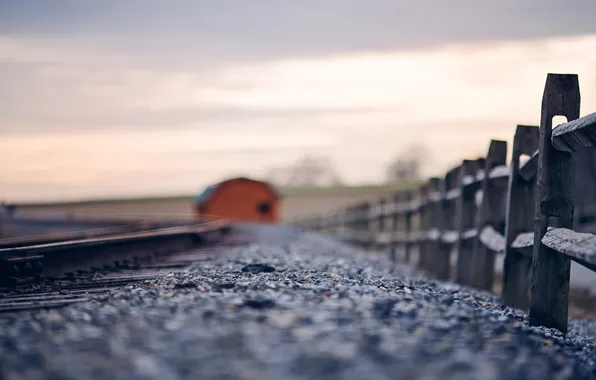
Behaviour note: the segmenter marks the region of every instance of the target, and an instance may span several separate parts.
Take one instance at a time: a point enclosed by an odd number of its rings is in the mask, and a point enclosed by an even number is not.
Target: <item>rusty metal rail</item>
[[[78,275],[91,271],[108,270],[115,270],[140,267],[141,263],[147,265],[157,258],[170,254],[190,251],[206,243],[213,243],[230,231],[230,225],[224,221],[217,222],[166,228],[136,232],[112,233],[107,236],[94,237],[31,245],[26,244],[22,246],[0,249],[0,288],[13,289],[17,286],[27,283],[41,282],[47,279],[57,279],[65,276],[71,280]]]
[[[222,235],[216,240],[211,240],[210,244],[198,246],[190,250],[168,254],[156,255],[150,260],[144,259],[131,264],[119,263],[115,265],[91,269],[82,269],[74,273],[65,273],[61,276],[49,280],[47,279],[38,284],[32,283],[19,285],[3,292],[0,288],[0,313],[16,312],[25,310],[55,308],[111,296],[112,291],[129,284],[136,284],[143,287],[149,287],[154,286],[156,278],[174,272],[187,270],[191,266],[219,255],[229,252],[232,247],[245,244],[253,239],[252,235],[236,231]],[[177,283],[165,276],[166,281],[171,281],[175,287],[193,287],[195,283]]]
[[[131,223],[118,226],[91,229],[80,231],[57,232],[31,235],[18,237],[0,239],[0,249],[13,248],[17,248],[27,246],[47,244],[71,240],[77,240],[98,237],[108,236],[120,233],[128,233],[152,230],[157,228],[155,225],[147,223]]]

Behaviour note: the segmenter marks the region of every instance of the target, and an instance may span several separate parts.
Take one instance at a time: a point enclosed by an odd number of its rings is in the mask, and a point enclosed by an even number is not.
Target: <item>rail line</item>
[[[185,270],[191,265],[215,256],[237,245],[243,245],[251,241],[252,236],[245,232],[239,232],[227,222],[211,222],[203,224],[154,229],[149,231],[129,232],[122,233],[118,231],[104,236],[66,240],[42,244],[30,245],[31,239],[23,239],[23,245],[0,249],[0,312],[7,312],[31,309],[57,307],[89,300],[91,295],[133,283],[143,282],[168,273]],[[37,240],[54,240],[55,236],[38,236]],[[79,235],[60,234],[65,237]],[[12,239],[12,246],[18,242]]]

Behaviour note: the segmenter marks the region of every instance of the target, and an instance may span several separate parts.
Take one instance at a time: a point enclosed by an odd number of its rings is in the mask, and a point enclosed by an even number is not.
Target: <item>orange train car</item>
[[[279,222],[281,198],[275,189],[268,183],[243,177],[239,177],[226,180],[207,187],[195,200],[194,206],[197,217],[206,220],[226,219],[232,221],[267,223],[275,224]]]

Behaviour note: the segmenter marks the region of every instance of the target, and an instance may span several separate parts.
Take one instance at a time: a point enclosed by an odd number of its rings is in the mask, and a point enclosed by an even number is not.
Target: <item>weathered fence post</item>
[[[420,243],[421,250],[422,264],[421,268],[426,271],[434,274],[434,268],[437,251],[439,232],[437,228],[438,216],[440,204],[440,200],[438,191],[440,184],[439,178],[434,177],[429,179],[424,188],[424,198],[421,196],[421,245]]]
[[[377,224],[377,230],[375,233],[375,244],[377,250],[382,250],[386,247],[386,243],[384,239],[386,228],[385,213],[385,209],[387,206],[387,202],[385,198],[381,198],[376,208],[377,216],[378,219]]]
[[[329,233],[329,231],[331,223],[330,213],[328,212],[321,215],[321,229],[322,233],[327,234]]]
[[[371,228],[370,211],[370,206],[371,206],[369,202],[362,202],[359,207],[360,227],[359,226],[360,232],[360,243],[362,248],[367,249],[369,248],[371,236]]]
[[[351,232],[350,234],[351,229],[351,225],[352,221],[351,222],[352,214],[352,207],[348,206],[350,207],[345,208],[343,214],[342,234],[343,240],[345,240],[351,244],[352,243]]]
[[[555,227],[572,229],[574,209],[573,196],[575,169],[571,153],[559,151],[553,148],[551,142],[553,117],[558,115],[565,116],[568,122],[579,118],[580,106],[580,96],[578,76],[574,74],[548,74],[543,95],[541,116],[535,216],[530,308],[529,322],[533,327],[538,325],[557,329],[565,333],[567,329],[568,320],[568,300],[570,273],[570,260],[566,255],[562,255],[543,244],[542,239],[546,232],[550,221]]]
[[[359,214],[358,205],[352,205],[350,209],[350,219],[349,234],[350,238],[349,238],[351,243],[357,246],[360,244],[359,239],[359,219],[358,221]]]
[[[395,193],[392,198],[392,202],[391,225],[391,232],[389,249],[390,251],[390,257],[392,261],[395,261],[396,259],[398,247],[400,243],[401,228],[402,228],[400,221],[400,193]]]
[[[345,214],[344,211],[337,211],[332,214],[333,224],[333,234],[337,239],[342,240],[343,240],[343,232],[344,218]]]
[[[494,265],[496,252],[479,239],[485,227],[492,227],[492,230],[502,235],[504,231],[504,222],[505,216],[504,207],[504,203],[508,180],[507,176],[493,174],[493,169],[500,167],[507,175],[508,171],[506,167],[507,147],[507,142],[499,140],[491,140],[484,168],[484,178],[482,182],[482,200],[477,212],[476,226],[477,234],[474,240],[474,252],[472,260],[472,284],[480,289],[491,290],[494,279]]]
[[[511,173],[509,179],[506,212],[505,253],[503,270],[502,303],[512,307],[527,310],[529,303],[529,270],[531,266],[531,259],[522,255],[519,251],[510,246],[519,234],[533,230],[533,219],[535,200],[535,177],[529,180],[524,179],[519,175],[520,161],[520,156],[524,154],[530,156],[538,149],[539,128],[535,126],[518,125],[514,137],[511,164]]]
[[[359,246],[360,242],[359,241],[359,212],[358,205],[356,204],[351,207],[350,214],[351,214],[350,219],[350,239],[353,244],[357,246]]]
[[[426,267],[426,263],[427,259],[426,254],[427,251],[425,247],[426,242],[425,235],[428,229],[429,222],[428,218],[427,205],[426,206],[427,201],[428,183],[424,183],[419,187],[418,192],[419,203],[418,212],[418,229],[416,239],[417,237],[418,257],[418,262],[417,264],[419,269],[423,269]]]
[[[350,239],[353,244],[360,247],[360,242],[359,237],[360,233],[359,206],[360,205],[356,204],[351,207],[350,215],[351,214],[350,230],[350,234],[351,238]]]
[[[402,203],[405,205],[403,213],[404,233],[403,232],[404,240],[404,244],[405,258],[406,262],[409,262],[411,254],[411,250],[413,243],[411,239],[412,227],[412,219],[414,211],[411,206],[413,199],[413,195],[412,191],[406,191],[402,199]]]
[[[351,213],[352,214],[351,221],[351,240],[355,245],[360,246],[361,242],[360,241],[360,231],[361,227],[360,220],[360,211],[359,206],[360,205],[356,204],[352,206]]]
[[[321,217],[319,216],[314,216],[312,220],[312,229],[317,232],[320,232],[321,228]]]
[[[318,220],[319,218],[319,232],[325,234],[327,233],[328,223],[329,222],[328,218],[328,214],[324,213],[324,214],[319,215]]]
[[[366,210],[366,217],[368,221],[368,239],[366,247],[367,249],[372,250],[376,249],[377,236],[376,233],[378,226],[379,219],[376,216],[379,209],[379,205],[370,201]]]
[[[336,239],[341,240],[342,240],[342,238],[340,234],[342,224],[342,220],[343,212],[341,211],[334,211],[331,216],[332,216],[332,234]]]
[[[475,226],[476,207],[475,202],[475,188],[468,185],[467,180],[474,181],[479,165],[477,160],[463,160],[458,181],[460,185],[460,197],[457,199],[455,213],[457,238],[456,245],[457,259],[455,280],[459,283],[467,285],[470,281],[470,263],[473,252],[473,242],[472,238],[465,235],[466,231],[472,230]]]
[[[339,213],[337,231],[337,235],[341,237],[342,240],[346,239],[345,238],[346,225],[347,221],[348,215],[344,209]]]
[[[437,276],[437,258],[439,250],[439,244],[441,236],[441,216],[442,210],[441,195],[440,191],[441,185],[441,179],[434,177],[428,180],[428,192],[426,198],[426,203],[427,221],[428,225],[424,235],[425,243],[426,266],[424,269],[434,276]]]
[[[459,174],[460,166],[449,171],[446,175],[443,181],[443,185],[441,191],[441,211],[439,216],[440,220],[440,225],[439,230],[441,234],[438,245],[436,272],[437,278],[445,281],[450,279],[451,267],[451,252],[453,248],[453,241],[446,241],[444,234],[455,229],[454,216],[454,205],[457,198],[451,197],[450,191],[456,188],[457,178]]]

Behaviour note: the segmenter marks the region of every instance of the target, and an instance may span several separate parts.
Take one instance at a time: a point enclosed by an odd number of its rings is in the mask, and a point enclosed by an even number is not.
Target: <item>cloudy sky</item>
[[[439,173],[462,159],[484,154],[492,137],[510,141],[516,124],[536,124],[539,119],[542,91],[547,72],[579,73],[583,115],[596,111],[596,1],[590,0],[461,1],[427,0],[304,0],[136,1],[113,0],[95,1],[2,0],[0,10],[0,199],[19,200],[84,198],[196,192],[209,183],[234,174],[261,176],[268,168],[286,165],[308,153],[328,156],[347,183],[382,182],[387,161],[412,144],[425,144],[432,153],[425,168],[427,175]]]

